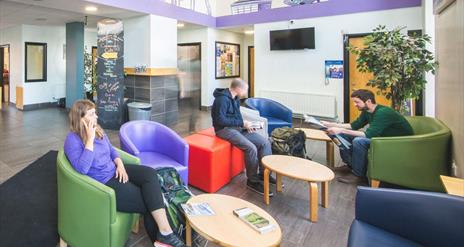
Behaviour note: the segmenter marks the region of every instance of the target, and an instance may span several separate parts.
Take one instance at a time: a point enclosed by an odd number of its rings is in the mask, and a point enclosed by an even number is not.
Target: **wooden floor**
[[[261,207],[271,214],[279,223],[283,231],[283,237],[282,246],[346,246],[349,227],[354,217],[354,203],[356,186],[343,184],[334,180],[330,185],[329,209],[319,207],[319,221],[315,223],[308,222],[309,194],[307,183],[290,179],[284,178],[284,190],[272,198],[269,206],[265,205],[261,196],[247,189],[245,185],[246,177],[242,174],[232,180],[230,184],[221,189],[218,193],[225,194],[238,197],[253,203]],[[56,108],[43,109],[25,112],[19,111],[11,106],[3,106],[0,117],[0,184],[17,173],[38,158],[50,150],[58,150],[63,144],[64,139],[68,131],[68,124],[67,113],[64,109]],[[313,160],[322,164],[326,164],[325,151],[325,143],[308,140],[307,145],[308,154]],[[138,235],[132,234],[125,247],[140,246],[153,246],[143,229]],[[196,129],[211,127],[210,112],[200,112],[196,125]],[[179,123],[171,127],[180,135],[185,136],[189,134],[187,118],[182,116]],[[119,146],[118,131],[107,130],[107,133],[114,146]],[[199,246],[216,246],[199,239]],[[336,149],[335,165],[340,166],[341,162]],[[195,194],[201,194],[201,191],[191,188]],[[299,120],[294,123],[299,128],[301,124]]]

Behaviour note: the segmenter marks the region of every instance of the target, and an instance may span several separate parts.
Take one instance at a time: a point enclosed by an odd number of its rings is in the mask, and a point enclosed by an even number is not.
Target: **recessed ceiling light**
[[[254,30],[248,30],[244,31],[245,34],[249,35],[254,34]]]
[[[90,12],[94,12],[98,10],[97,7],[93,6],[89,6],[85,7],[85,10]]]
[[[177,27],[180,28],[184,27],[186,25],[183,23],[177,23]]]

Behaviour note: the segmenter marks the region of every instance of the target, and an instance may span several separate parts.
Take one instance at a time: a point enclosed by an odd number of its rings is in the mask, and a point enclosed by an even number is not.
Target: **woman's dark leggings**
[[[144,224],[147,232],[152,241],[156,241],[156,235],[158,228],[151,213],[151,212],[164,207],[164,203],[161,190],[156,171],[152,168],[139,165],[124,165],[129,178],[128,183],[122,183],[114,177],[109,180],[106,185],[114,189],[116,196],[117,211],[131,213],[139,213],[144,215]]]

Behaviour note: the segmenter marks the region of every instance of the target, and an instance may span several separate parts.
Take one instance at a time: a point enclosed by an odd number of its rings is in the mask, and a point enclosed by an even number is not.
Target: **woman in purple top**
[[[185,246],[183,242],[174,234],[170,226],[167,218],[160,186],[155,170],[149,167],[137,165],[124,164],[102,129],[97,123],[97,115],[95,109],[95,104],[88,100],[79,100],[74,103],[69,115],[71,132],[67,135],[64,146],[64,151],[68,159],[75,170],[96,180],[114,189],[116,197],[117,211],[143,214],[145,227],[155,246],[162,247],[172,246],[173,247]]]

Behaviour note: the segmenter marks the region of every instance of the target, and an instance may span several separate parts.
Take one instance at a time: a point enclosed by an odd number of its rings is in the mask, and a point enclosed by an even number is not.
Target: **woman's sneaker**
[[[157,239],[154,244],[155,247],[186,247],[186,246],[182,240],[181,240],[173,233],[170,234],[165,236],[159,233],[157,235]]]

